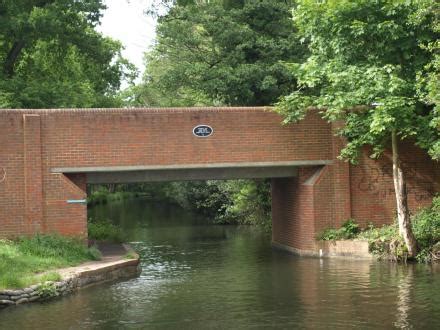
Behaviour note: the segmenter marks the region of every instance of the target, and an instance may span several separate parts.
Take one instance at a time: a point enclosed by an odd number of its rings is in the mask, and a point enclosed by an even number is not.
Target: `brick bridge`
[[[336,160],[343,142],[332,134],[333,127],[313,112],[297,124],[281,125],[281,117],[266,108],[167,108],[163,109],[80,109],[46,110],[0,110],[0,237],[10,237],[41,232],[58,232],[62,234],[86,235],[87,206],[78,202],[86,198],[86,184],[178,180],[248,178],[271,178],[272,194],[273,244],[297,252],[312,252],[316,250],[315,235],[324,228],[338,226],[347,218],[354,218],[363,225],[372,222],[378,224],[391,221],[395,213],[390,157],[386,155],[378,161],[373,161],[365,154],[361,156],[359,165],[355,166]],[[409,197],[412,210],[430,202],[435,192],[440,191],[440,170],[438,164],[433,162],[422,152],[409,145],[402,145],[405,168],[409,182]],[[193,134],[193,128],[200,124],[212,126],[213,134],[208,137],[198,137]]]

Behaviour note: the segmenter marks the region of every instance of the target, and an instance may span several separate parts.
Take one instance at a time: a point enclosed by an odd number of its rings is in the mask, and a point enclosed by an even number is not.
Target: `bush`
[[[385,242],[390,240],[394,238],[399,235],[398,230],[397,224],[392,224],[394,225],[384,225],[381,227],[375,227],[371,225],[365,230],[360,232],[358,236],[358,238],[369,240]]]
[[[137,197],[143,194],[136,192],[126,192],[120,191],[112,193],[109,192],[104,190],[97,190],[90,194],[87,199],[87,203],[90,207],[91,206],[99,204],[106,204],[109,202],[127,199]]]
[[[38,286],[37,290],[40,297],[44,298],[48,298],[57,296],[58,294],[56,287],[54,283],[50,281],[45,281]]]
[[[123,232],[121,228],[111,223],[107,220],[96,220],[89,217],[88,226],[88,235],[89,239],[92,239],[102,241],[116,242],[118,243],[126,241],[126,236]]]
[[[216,223],[230,223],[251,225],[255,225],[261,228],[267,232],[271,232],[271,208],[270,181],[266,180],[230,180],[232,181],[215,182],[219,188],[227,197],[228,202],[224,204],[223,212],[217,214],[216,219]]]
[[[369,244],[369,251],[381,258],[388,258],[392,259],[396,261],[401,260],[406,260],[407,256],[407,250],[404,242],[399,233],[397,223],[392,225],[385,225],[381,227],[377,228],[370,226],[366,230],[361,232],[358,236],[358,238],[368,240]]]
[[[431,206],[420,211],[414,216],[412,220],[413,231],[419,245],[420,251],[417,259],[422,262],[430,262],[431,260],[440,258],[440,254],[435,247],[440,244],[440,195],[434,198]]]
[[[440,260],[440,195],[434,198],[431,206],[421,210],[412,217],[412,229],[419,246],[420,251],[416,257],[417,261],[422,262],[430,262],[436,260]],[[371,227],[360,234],[358,238],[363,238],[368,240],[370,244],[370,251],[380,256],[386,256],[396,260],[406,260],[407,249],[402,238],[399,234],[397,223],[379,228]]]

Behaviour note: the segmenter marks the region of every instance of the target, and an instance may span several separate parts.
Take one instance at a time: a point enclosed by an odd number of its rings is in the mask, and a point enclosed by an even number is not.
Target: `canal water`
[[[416,329],[440,329],[440,269],[424,265],[402,265],[365,261],[301,258],[270,249],[270,237],[254,228],[214,225],[177,207],[137,199],[96,206],[88,212],[90,216],[108,218],[122,226],[141,255],[142,272],[140,277],[121,282],[108,283],[85,289],[73,295],[48,302],[10,308],[0,311],[0,329],[334,329],[389,329],[393,328]]]

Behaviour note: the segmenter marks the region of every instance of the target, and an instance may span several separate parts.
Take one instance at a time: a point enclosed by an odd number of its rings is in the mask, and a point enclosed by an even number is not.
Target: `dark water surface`
[[[0,329],[214,329],[294,329],[298,328],[313,329],[351,328],[368,329],[412,328],[417,329],[440,329],[440,269],[422,265],[403,266],[379,262],[302,258],[271,250],[269,237],[252,228],[208,225],[206,220],[196,218],[176,207],[151,203],[144,200],[129,200],[96,207],[89,211],[90,216],[110,218],[124,228],[141,256],[142,276],[123,282],[109,283],[85,289],[76,294],[49,302],[10,308],[0,312]]]

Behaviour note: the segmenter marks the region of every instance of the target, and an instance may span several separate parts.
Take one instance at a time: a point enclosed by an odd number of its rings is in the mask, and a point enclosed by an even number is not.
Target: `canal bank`
[[[101,260],[85,262],[77,266],[53,270],[60,275],[60,280],[56,281],[46,281],[42,283],[35,284],[26,288],[11,290],[0,290],[0,308],[46,300],[70,294],[78,290],[89,286],[114,280],[130,278],[136,276],[140,273],[139,262],[139,257],[129,245],[125,244],[118,244],[98,243],[98,248],[102,255]]]

